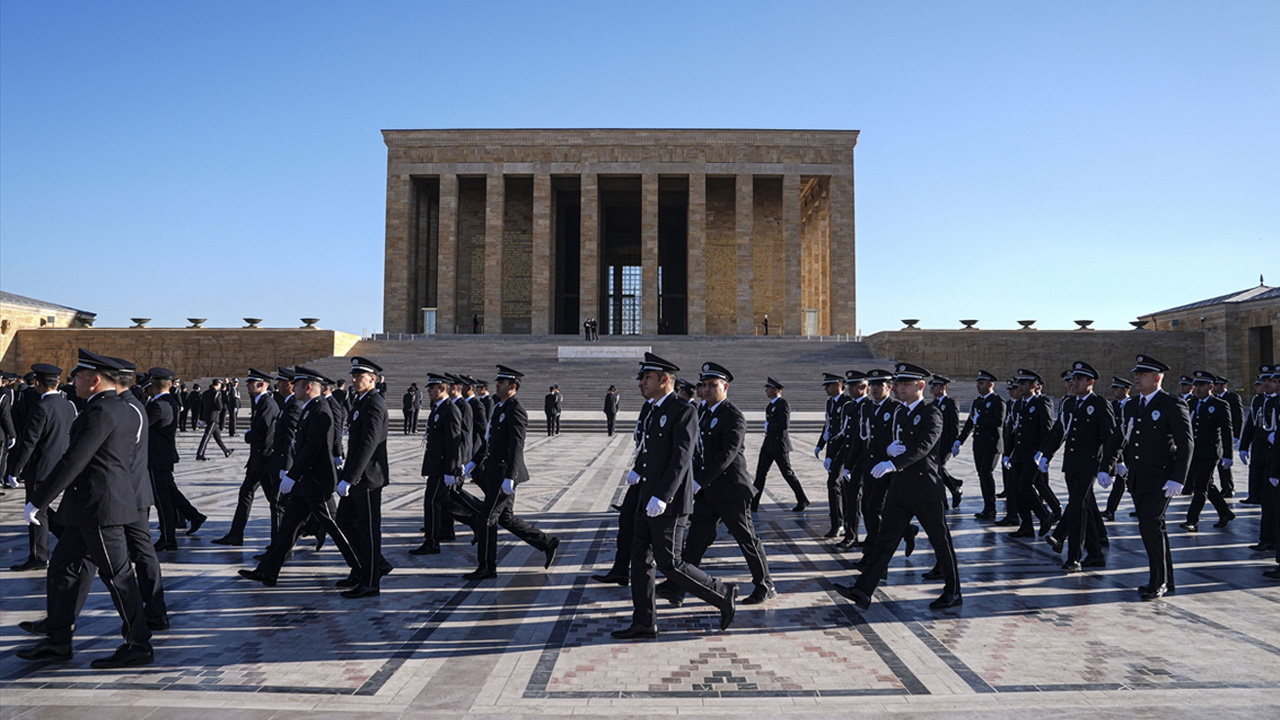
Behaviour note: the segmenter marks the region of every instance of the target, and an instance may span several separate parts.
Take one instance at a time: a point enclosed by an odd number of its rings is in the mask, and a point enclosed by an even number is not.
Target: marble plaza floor
[[[273,589],[237,577],[267,541],[261,498],[242,549],[209,544],[226,530],[233,510],[245,451],[228,460],[194,462],[195,434],[181,435],[180,487],[210,519],[195,536],[179,535],[180,550],[163,555],[172,629],[155,635],[155,664],[123,671],[94,671],[88,663],[118,645],[119,620],[98,580],[79,624],[74,658],[64,663],[29,663],[12,652],[34,641],[16,623],[43,616],[43,574],[7,571],[27,556],[19,490],[0,502],[0,718],[363,718],[761,716],[897,715],[907,717],[1280,717],[1280,586],[1260,577],[1274,559],[1247,550],[1257,537],[1259,510],[1236,502],[1239,518],[1223,530],[1210,527],[1217,517],[1209,507],[1195,536],[1178,529],[1188,501],[1179,497],[1170,513],[1179,594],[1153,603],[1138,602],[1135,587],[1145,581],[1146,562],[1127,498],[1112,529],[1108,568],[1067,576],[1059,570],[1061,559],[1042,541],[1021,540],[971,517],[981,506],[968,449],[951,466],[966,482],[966,501],[951,517],[964,588],[964,607],[938,613],[926,607],[941,589],[919,577],[934,561],[926,540],[911,558],[896,557],[870,611],[862,613],[835,594],[831,583],[849,578],[855,553],[841,555],[820,537],[828,525],[824,502],[792,514],[793,498],[775,470],[758,521],[781,597],[762,606],[742,607],[730,631],[718,632],[716,610],[694,599],[678,610],[659,600],[660,639],[617,643],[608,632],[629,623],[630,590],[591,581],[613,558],[616,512],[631,451],[630,437],[580,434],[530,438],[526,455],[534,479],[520,490],[517,510],[563,540],[557,562],[544,572],[541,554],[502,533],[499,579],[468,583],[457,577],[476,564],[467,529],[438,556],[408,556],[421,539],[420,436],[391,436],[394,483],[384,495],[384,552],[395,566],[378,598],[345,601],[332,584],[347,573],[331,543],[319,552],[300,546]],[[703,567],[750,592],[749,576],[732,541],[722,537]],[[806,452],[807,438],[792,457],[811,498],[825,498],[822,467]],[[747,438],[752,469],[761,435]]]

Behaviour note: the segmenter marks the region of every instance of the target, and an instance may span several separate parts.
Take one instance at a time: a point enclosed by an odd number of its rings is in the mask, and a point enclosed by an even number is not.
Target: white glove
[[[1109,490],[1114,483],[1114,481],[1111,475],[1104,471],[1100,471],[1097,475],[1097,481],[1103,490]]]
[[[1233,449],[1238,452],[1240,451],[1241,447],[1241,441],[1239,437],[1235,437],[1233,440]]]
[[[18,482],[16,477],[12,475],[8,475],[6,478],[5,483],[8,488],[18,488]]]
[[[469,462],[464,465],[463,472],[464,476],[470,477],[475,467],[475,462]]]
[[[38,510],[35,506],[28,502],[24,508],[24,516],[28,525],[34,525],[38,526],[41,524],[36,517]]]
[[[16,444],[16,438],[11,438],[8,440],[7,447],[8,449],[12,449]]]
[[[1181,493],[1182,491],[1183,485],[1172,480],[1166,482],[1163,487],[1163,490],[1166,498],[1171,498]]]
[[[851,476],[851,471],[847,468],[843,470],[843,477],[846,481],[850,480]]]
[[[820,455],[821,453],[821,447],[816,445],[813,453],[816,459],[821,459]],[[825,432],[824,437],[825,439]]]
[[[334,459],[335,467],[340,470],[342,469],[344,463],[344,459],[340,456],[336,456],[332,459]]]
[[[1272,444],[1274,447],[1275,441],[1275,431],[1272,431],[1268,436],[1268,442]]]
[[[1274,487],[1280,487],[1280,478],[1269,478],[1270,484]]]
[[[900,441],[896,440],[888,446],[886,452],[891,457],[897,457],[905,453],[906,448]]]
[[[629,472],[629,473],[626,479],[627,485],[631,486],[639,483],[642,479],[640,475],[633,470]]]
[[[1233,464],[1233,458],[1223,458],[1221,462],[1222,468],[1226,469],[1230,469]]]
[[[513,479],[508,478],[503,481],[501,488],[503,493],[507,495],[512,495],[515,490],[515,485]]]
[[[1239,454],[1241,462],[1245,465],[1249,465],[1250,455],[1249,450],[1240,450]]]
[[[952,457],[956,457],[959,455],[961,448],[961,444],[959,441],[955,441],[952,446],[951,453]]]
[[[282,482],[283,481],[287,475],[287,471],[282,469],[279,473],[279,478]]]
[[[443,481],[446,487],[452,487],[456,480],[456,476],[447,474],[443,476]]]
[[[1003,456],[1002,461],[1002,465],[1005,470],[1011,469],[1011,461],[1009,456]]]
[[[694,494],[697,494],[703,488],[696,480],[692,480]]]
[[[892,462],[888,461],[883,461],[874,466],[871,471],[873,477],[878,479],[889,473],[896,471],[896,468]]]
[[[1123,462],[1119,462],[1116,467],[1116,474],[1119,476],[1124,477],[1128,475],[1128,468]]]
[[[1038,468],[1041,473],[1047,473],[1049,464],[1049,459],[1042,456],[1037,461]]]
[[[827,458],[823,460],[824,469],[829,472],[832,462],[832,458]]]
[[[348,497],[351,487],[351,486],[347,481],[343,480],[338,482],[337,489],[337,494],[341,497]]]
[[[1033,458],[1033,462],[1039,465],[1044,456],[1042,452],[1038,451]]]
[[[293,488],[295,484],[295,480],[287,475],[283,475],[280,483],[279,490],[280,494],[288,494]]]
[[[652,517],[656,517],[664,513],[668,504],[656,496],[652,496],[645,509],[647,516]]]

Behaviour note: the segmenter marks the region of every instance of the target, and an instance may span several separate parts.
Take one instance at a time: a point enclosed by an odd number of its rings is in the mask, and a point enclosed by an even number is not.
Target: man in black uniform
[[[784,479],[795,495],[796,503],[792,512],[802,512],[808,507],[809,501],[791,465],[790,454],[792,448],[789,435],[790,411],[788,402],[782,395],[783,385],[769,376],[765,384],[765,393],[769,400],[765,410],[765,436],[758,457],[754,480],[755,494],[751,503],[751,511],[757,511],[770,467],[775,463]]]
[[[238,385],[239,379],[234,377],[226,386],[224,394],[225,409],[227,414],[227,433],[228,437],[234,437],[237,433],[237,424],[238,414],[240,407],[241,396]]]
[[[1272,511],[1271,517],[1273,537],[1280,537],[1280,501],[1280,450],[1276,450],[1276,421],[1280,414],[1280,395],[1271,395],[1267,404],[1271,419],[1272,429],[1267,438],[1272,448],[1265,471],[1266,483],[1265,491],[1269,494],[1264,499],[1271,503]],[[1267,580],[1280,581],[1280,548],[1276,552],[1277,567],[1262,574]],[[1280,382],[1280,370],[1273,366],[1273,387]]]
[[[994,374],[984,370],[979,370],[976,380],[978,396],[972,401],[968,415],[959,436],[954,442],[950,450],[953,457],[958,455],[961,447],[972,432],[973,439],[972,447],[975,467],[978,474],[983,501],[982,510],[973,517],[980,520],[994,520],[996,515],[996,494],[994,473],[1002,455],[1005,402],[993,389],[993,384],[999,380]]]
[[[1214,396],[1227,402],[1231,415],[1231,423],[1233,442],[1233,447],[1237,444],[1241,433],[1243,421],[1243,408],[1242,401],[1239,395],[1229,389],[1229,381],[1226,377],[1215,376],[1212,392]],[[1217,469],[1223,497],[1230,498],[1234,496],[1234,483],[1231,467],[1220,464]]]
[[[866,374],[870,393],[861,410],[859,434],[859,465],[864,468],[862,512],[867,531],[863,547],[863,555],[854,565],[859,568],[868,567],[883,527],[883,514],[888,491],[894,478],[872,475],[872,469],[891,458],[889,448],[897,438],[898,416],[905,412],[903,404],[891,396],[890,383],[894,374],[882,369],[873,369]],[[894,542],[905,541],[905,556],[910,557],[914,552],[918,526],[909,523]]]
[[[439,554],[440,547],[441,526],[447,524],[452,527],[453,517],[445,512],[443,497],[456,482],[460,482],[463,466],[463,453],[465,449],[460,409],[449,399],[448,380],[444,375],[431,373],[425,385],[429,404],[421,475],[425,480],[423,522],[424,542],[417,548],[410,550],[412,555]]]
[[[1132,387],[1132,382],[1119,377],[1113,377],[1110,387],[1112,397],[1110,402],[1117,424],[1118,440],[1122,449],[1127,442],[1127,438],[1132,426],[1132,411],[1137,405],[1130,402],[1129,393]],[[1106,508],[1102,513],[1102,518],[1107,521],[1114,521],[1116,512],[1123,497],[1126,483],[1122,480],[1114,483],[1107,500]],[[1114,479],[1120,477],[1114,464],[1107,469]]]
[[[558,411],[559,402],[556,392],[556,386],[549,386],[549,390],[544,399],[544,412],[546,423],[546,435],[551,436],[556,434],[556,419]]]
[[[1010,537],[1036,537],[1036,530],[1032,523],[1033,514],[1040,522],[1039,535],[1044,536],[1050,532],[1055,519],[1047,508],[1037,489],[1040,472],[1035,458],[1054,422],[1054,414],[1050,400],[1035,391],[1042,383],[1040,376],[1031,370],[1019,369],[1016,378],[1019,384],[1022,400],[1018,407],[1019,415],[1015,424],[1014,441],[1009,460],[1015,479],[1012,491],[1016,496],[1016,506],[1018,511],[1019,527]]]
[[[389,483],[389,464],[387,446],[389,416],[384,396],[374,391],[375,378],[383,368],[364,357],[353,357],[351,371],[353,389],[357,395],[351,416],[347,458],[342,467],[337,490],[341,498],[337,514],[337,523],[349,537],[361,566],[337,585],[350,588],[341,593],[344,598],[358,598],[376,596],[380,593],[380,578],[392,569],[381,553],[381,490]]]
[[[229,457],[234,451],[227,448],[221,437],[219,430],[219,419],[224,407],[224,400],[221,390],[221,381],[215,379],[211,382],[211,386],[204,394],[202,398],[202,417],[205,423],[204,433],[198,447],[196,459],[200,461],[207,460],[206,451],[209,440],[212,438],[223,452],[225,457]]]
[[[693,502],[693,454],[697,436],[697,418],[692,406],[673,397],[673,378],[679,367],[647,351],[640,365],[642,394],[654,404],[646,419],[638,462],[639,494],[631,563],[633,614],[629,627],[610,633],[616,639],[657,638],[655,591],[655,566],[681,590],[695,595],[720,609],[720,630],[726,630],[733,621],[736,611],[737,587],[728,586],[696,567],[684,562],[681,553]]]
[[[133,464],[140,422],[133,417],[133,431],[129,422],[135,411],[117,396],[115,375],[125,369],[106,357],[81,349],[74,379],[77,394],[85,401],[84,409],[72,424],[68,449],[44,483],[38,487],[23,511],[28,523],[36,522],[37,511],[48,507],[57,496],[66,492],[51,520],[64,528],[54,551],[47,579],[48,618],[46,622],[47,638],[35,646],[17,652],[19,657],[30,660],[65,660],[71,657],[82,561],[93,561],[123,621],[122,632],[125,641],[112,656],[93,660],[94,668],[116,668],[150,663],[154,658],[143,602],[128,551],[124,526],[140,519]]]
[[[835,590],[864,610],[868,609],[875,590],[885,575],[897,545],[906,532],[913,517],[919,519],[937,555],[937,567],[944,581],[943,594],[929,605],[933,609],[943,609],[962,605],[962,599],[955,553],[946,520],[946,490],[939,477],[937,466],[937,446],[942,430],[941,414],[936,405],[924,401],[925,380],[931,375],[926,369],[909,363],[900,363],[895,366],[894,391],[901,408],[891,416],[893,441],[886,450],[887,458],[872,467],[871,476],[876,479],[893,476],[886,495],[882,522],[869,562],[854,585],[834,584]]]
[[[1193,372],[1193,387],[1192,396],[1188,404],[1193,434],[1193,451],[1187,486],[1183,488],[1183,493],[1192,495],[1186,520],[1178,526],[1190,532],[1197,532],[1199,516],[1207,497],[1218,513],[1218,521],[1213,527],[1224,528],[1235,516],[1213,481],[1214,470],[1219,467],[1230,468],[1233,462],[1231,415],[1230,407],[1225,401],[1211,394],[1215,375],[1202,370]]]
[[[1103,527],[1097,507],[1093,486],[1095,480],[1107,487],[1112,481],[1109,471],[1121,449],[1120,437],[1111,405],[1092,391],[1099,374],[1087,363],[1077,360],[1072,367],[1071,395],[1063,403],[1060,414],[1043,442],[1035,459],[1041,472],[1047,473],[1049,464],[1059,448],[1063,448],[1063,467],[1069,498],[1062,520],[1045,540],[1060,553],[1065,538],[1068,550],[1067,560],[1061,568],[1067,572],[1078,572],[1084,567],[1104,567],[1106,562],[1101,547]],[[1085,552],[1082,563],[1081,546]]]
[[[960,429],[958,408],[955,402],[947,393],[950,379],[941,375],[935,375],[930,382],[929,390],[934,402],[943,414],[943,433],[939,443],[939,454],[938,461],[940,477],[951,496],[951,508],[958,508],[962,498],[961,486],[964,480],[952,476],[946,468],[946,464],[951,459],[953,446],[958,440]]]
[[[8,471],[11,478],[21,479],[24,485],[26,499],[29,503],[37,488],[45,482],[68,447],[71,426],[76,416],[75,408],[58,390],[61,368],[50,364],[38,363],[30,367],[35,376],[35,386],[42,391],[40,398],[32,407],[25,421],[22,434],[14,445],[10,459]],[[46,510],[42,508],[36,518],[38,522],[28,525],[29,556],[25,562],[10,568],[15,571],[41,570],[48,566],[49,554],[49,527]]]
[[[604,405],[604,414],[606,415],[607,435],[612,436],[615,430],[616,418],[618,411],[618,398],[616,386],[610,385],[606,393]]]
[[[275,535],[278,516],[276,486],[272,473],[271,460],[276,422],[281,410],[268,390],[272,378],[264,372],[250,367],[246,383],[251,400],[250,425],[243,438],[250,448],[245,477],[240,489],[232,524],[225,536],[211,542],[222,545],[241,546],[257,488],[261,487],[269,507],[271,534]]]
[[[1171,498],[1181,493],[1190,467],[1193,439],[1189,412],[1185,401],[1160,389],[1164,373],[1169,369],[1167,365],[1147,355],[1139,355],[1133,371],[1138,406],[1133,413],[1133,427],[1124,450],[1124,461],[1129,489],[1137,509],[1139,530],[1149,561],[1149,582],[1138,588],[1141,599],[1152,600],[1173,592],[1175,588],[1171,555],[1165,525],[1165,513]]]
[[[172,393],[163,391],[166,386],[171,388],[171,384],[161,380],[153,381],[153,395],[146,404],[148,431],[148,456],[147,465],[154,502],[157,509],[159,537],[155,545],[157,551],[177,551],[176,530],[180,519],[189,524],[186,534],[193,535],[208,518],[194,507],[177,486],[174,476],[174,468],[179,459],[176,443],[178,408],[176,398]]]
[[[1243,423],[1240,442],[1240,459],[1249,466],[1247,496],[1241,503],[1261,505],[1262,519],[1259,526],[1259,541],[1249,549],[1259,552],[1268,552],[1279,546],[1271,516],[1271,507],[1267,500],[1270,494],[1266,469],[1273,447],[1269,438],[1276,428],[1277,416],[1268,406],[1276,392],[1275,369],[1270,365],[1261,365],[1259,369],[1260,392],[1256,393],[1250,404],[1250,410]]]
[[[862,517],[863,492],[866,485],[868,466],[864,461],[865,439],[861,436],[864,428],[863,413],[872,405],[867,396],[868,383],[864,372],[849,369],[845,374],[845,391],[849,399],[842,408],[841,435],[844,441],[842,474],[844,482],[841,492],[843,506],[844,538],[834,546],[841,550],[859,549],[865,547],[858,534],[859,521]]]
[[[184,407],[189,408],[190,429],[194,431],[199,429],[202,421],[203,413],[203,397],[199,383],[193,383],[192,390],[186,395]]]
[[[402,399],[403,425],[403,434],[416,434],[419,415],[422,404],[422,396],[416,383],[412,383],[406,391]]]
[[[276,503],[271,509],[274,515],[272,526],[272,540],[274,540],[282,519],[286,499],[280,498],[279,488],[282,477],[291,470],[293,459],[293,447],[301,412],[301,402],[295,397],[292,386],[293,370],[282,366],[278,366],[276,380],[276,390],[272,393],[279,409],[271,439],[271,450],[268,463],[269,471],[265,479],[271,486],[271,495],[276,496]],[[254,558],[259,560],[265,557],[265,552]]]
[[[633,429],[633,441],[635,448],[633,455],[632,467],[626,478],[627,487],[622,502],[614,507],[619,513],[615,558],[610,570],[604,574],[591,576],[596,581],[623,586],[630,585],[631,548],[634,537],[634,528],[640,490],[639,459],[644,428],[648,414],[652,409],[652,401],[646,399],[639,412],[637,421]],[[643,373],[637,376],[637,382],[643,379]]]
[[[825,419],[823,432],[814,449],[815,458],[822,460],[827,477],[830,528],[823,537],[836,539],[844,534],[843,492],[842,484],[843,476],[843,437],[841,433],[842,414],[845,403],[849,402],[849,398],[844,392],[844,378],[840,375],[824,373],[823,386],[828,398],[825,404]],[[821,456],[826,449],[825,459]]]

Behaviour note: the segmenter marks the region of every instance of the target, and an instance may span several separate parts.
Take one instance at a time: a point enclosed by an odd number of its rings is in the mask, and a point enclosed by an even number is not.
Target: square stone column
[[[579,326],[589,318],[596,315],[599,310],[599,269],[600,257],[599,234],[599,206],[598,175],[594,173],[585,173],[581,175],[580,250],[579,317]]]
[[[753,285],[754,269],[754,260],[752,244],[754,217],[754,177],[749,174],[738,174],[736,178],[735,208],[738,276],[737,287],[737,332],[741,335],[753,335],[755,326]]]
[[[414,255],[411,245],[412,240],[413,184],[409,175],[387,175],[386,236],[384,259],[384,307],[383,332],[410,332],[414,329],[409,306],[410,288],[416,287],[411,259]]]
[[[486,180],[485,270],[484,307],[485,314],[484,323],[484,334],[501,334],[503,330],[502,304],[503,298],[503,237],[505,206],[505,179],[503,173],[488,173]]]
[[[705,254],[706,232],[706,174],[690,174],[689,179],[687,237],[687,282],[688,332],[692,335],[706,335],[706,261]]]
[[[549,174],[541,173],[533,175],[533,227],[531,259],[532,263],[531,330],[532,335],[544,335],[550,333],[550,318],[552,310],[552,274],[554,267],[552,258],[551,183]]]
[[[641,176],[642,192],[641,235],[642,289],[642,332],[649,335],[658,334],[658,272],[659,262],[658,239],[658,178],[656,174],[646,173]]]
[[[854,239],[854,190],[853,175],[831,175],[829,191],[829,267],[840,268],[838,272],[830,273],[830,332],[834,334],[847,333],[856,333]]]
[[[803,333],[802,272],[802,188],[800,176],[796,174],[788,174],[783,177],[782,201],[783,205],[783,245],[784,265],[783,280],[784,309],[782,334],[799,335]]]
[[[437,332],[449,334],[457,333],[456,299],[457,245],[457,216],[458,198],[457,175],[451,173],[440,175],[439,186],[438,256],[436,260],[437,272]]]

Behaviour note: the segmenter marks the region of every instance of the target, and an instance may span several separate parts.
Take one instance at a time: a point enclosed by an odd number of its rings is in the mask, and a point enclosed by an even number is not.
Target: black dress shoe
[[[629,586],[629,577],[621,574],[608,573],[603,575],[592,575],[591,578],[596,581],[609,584],[615,584],[624,587]]]
[[[196,459],[198,461],[208,461],[208,458],[204,456],[197,456]]]
[[[994,496],[998,499],[1000,499],[1005,498],[1007,494],[1003,491],[1002,491],[998,493]]]
[[[1082,570],[1082,566],[1081,562],[1068,560],[1063,564],[1061,569],[1065,572],[1072,573],[1080,572]]]
[[[847,536],[844,540],[836,544],[835,547],[840,550],[859,549],[864,547],[864,543],[855,537]]]
[[[913,553],[916,546],[916,537],[919,531],[918,527],[914,525],[910,525],[904,537],[905,548],[904,557],[910,557]]]
[[[428,542],[424,542],[423,544],[416,548],[409,550],[409,555],[419,555],[440,554],[441,552],[440,545]]]
[[[1056,521],[1056,516],[1050,516],[1041,520],[1039,531],[1039,536],[1043,537],[1047,535],[1051,532]]]
[[[1100,514],[1102,518],[1107,521],[1114,522],[1115,520],[1115,516],[1114,512],[1105,511]]]
[[[154,631],[165,631],[170,629],[170,622],[167,616],[152,618],[147,618],[146,623],[149,630]]]
[[[684,599],[683,593],[670,586],[665,587],[660,585],[655,588],[655,596],[667,600],[672,607],[683,607]]]
[[[355,571],[351,571],[347,577],[335,582],[335,587],[346,588],[351,588],[360,585],[360,577]]]
[[[1035,533],[1033,529],[1029,528],[1021,528],[1016,531],[1009,534],[1008,537],[1013,538],[1028,538],[1035,537]]]
[[[869,556],[865,554],[851,564],[852,568],[860,570],[864,570],[870,566],[870,560]]]
[[[24,631],[34,635],[44,636],[48,636],[47,619],[32,621],[23,621],[19,622],[18,627]],[[73,630],[74,633],[74,625]]]
[[[209,518],[204,515],[199,515],[193,520],[192,520],[188,528],[185,532],[186,536],[194,535],[207,520]]]
[[[96,659],[91,662],[91,667],[99,669],[111,669],[150,664],[154,659],[154,652],[150,646],[142,646],[122,645],[110,656]]]
[[[952,502],[951,506],[953,510],[960,506],[962,499],[962,492],[956,492],[952,494]]]
[[[1105,557],[1097,556],[1098,557],[1088,556],[1081,563],[1082,568],[1100,567],[1106,567],[1106,561]]]
[[[1108,537],[1104,537],[1099,539],[1099,546],[1105,548],[1110,547],[1110,541]]]
[[[340,593],[343,598],[353,599],[377,596],[380,594],[380,588],[362,585],[358,585]]]
[[[209,541],[213,544],[232,546],[243,546],[243,538],[228,535],[223,537]]]
[[[559,537],[554,537],[550,540],[548,548],[544,552],[544,569],[549,569],[555,558],[560,541]]]
[[[852,602],[859,608],[863,610],[869,610],[871,603],[871,598],[865,593],[853,585],[846,585],[839,583],[833,583],[833,587],[839,594]]]
[[[939,567],[935,566],[921,575],[922,579],[929,581],[935,581],[943,579],[943,573]]]
[[[760,604],[777,596],[775,588],[771,586],[756,586],[752,593],[747,597],[741,601],[743,605],[753,605]]]
[[[950,608],[959,606],[963,604],[962,596],[957,592],[944,592],[940,597],[929,604],[930,609],[936,610]]]
[[[1147,601],[1157,599],[1165,595],[1168,589],[1163,585],[1152,587],[1144,585],[1139,588],[1140,599]]]
[[[1063,541],[1050,534],[1045,539],[1047,544],[1057,553],[1061,554],[1064,545]]]
[[[1261,505],[1261,501],[1257,499],[1251,497],[1247,497],[1239,502],[1242,504],[1257,505]]]
[[[52,643],[45,639],[31,647],[18,650],[15,655],[25,660],[68,660],[74,655],[70,644],[62,645]]]
[[[1214,528],[1225,528],[1230,522],[1236,518],[1236,513],[1228,511],[1228,513],[1220,518],[1218,522],[1214,523]]]
[[[994,520],[996,516],[996,513],[994,509],[988,509],[980,512],[974,515],[974,518],[980,520]]]
[[[643,639],[654,639],[658,637],[658,632],[656,627],[646,627],[633,625],[625,629],[612,631],[610,634],[613,638],[622,640]]]
[[[235,449],[229,449],[225,451],[225,457],[228,458],[235,452]]]
[[[736,614],[736,610],[738,590],[736,585],[729,585],[725,602],[720,609],[720,620],[719,627],[722,632],[727,630],[731,625]]]
[[[801,500],[790,510],[793,512],[802,512],[806,510],[810,503],[806,500]]]
[[[832,538],[841,537],[843,534],[843,528],[833,528],[823,535],[824,538]]]
[[[267,554],[265,550],[264,552],[256,554],[253,557],[254,560],[264,560]]]
[[[1275,546],[1273,544],[1265,542],[1260,542],[1256,544],[1249,546],[1250,550],[1258,552],[1270,552],[1275,550]]]
[[[1016,526],[1020,525],[1020,521],[1017,517],[1007,516],[995,522],[995,525],[1005,527]]]
[[[178,548],[176,541],[167,543],[163,542],[158,542],[155,544],[155,548],[158,552],[169,551],[176,551]]]
[[[472,581],[476,580],[493,579],[497,577],[496,570],[484,568],[479,568],[471,572],[460,576],[465,580]]]
[[[11,566],[10,570],[17,572],[21,572],[47,569],[48,565],[47,561],[30,560],[17,565]]]
[[[264,586],[273,587],[277,584],[276,578],[267,576],[256,568],[251,570],[245,569],[238,570],[238,574],[242,577],[254,581],[261,582]]]
[[[1271,580],[1280,581],[1280,567],[1267,571],[1262,572],[1263,577]]]
[[[1179,527],[1190,532],[1198,532],[1198,523],[1187,522],[1179,523]]]

